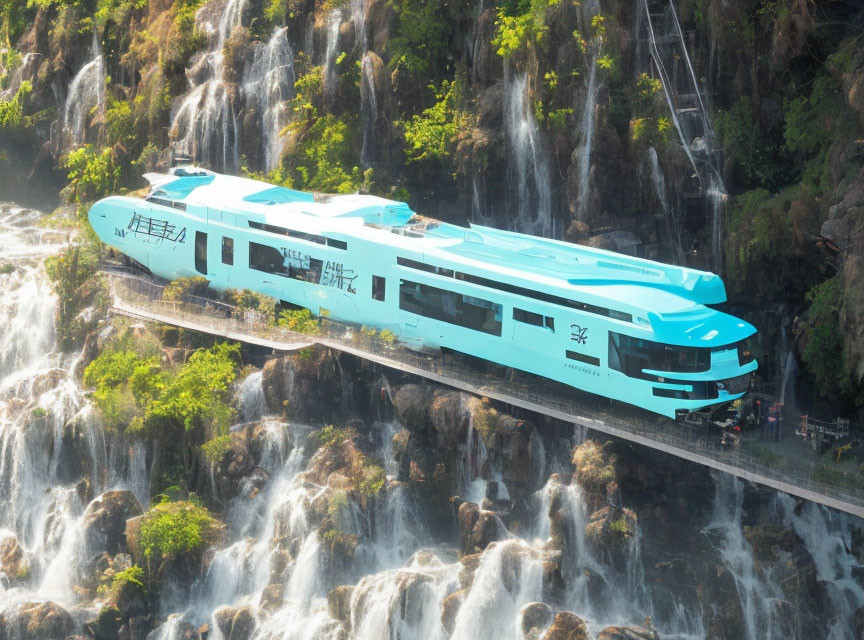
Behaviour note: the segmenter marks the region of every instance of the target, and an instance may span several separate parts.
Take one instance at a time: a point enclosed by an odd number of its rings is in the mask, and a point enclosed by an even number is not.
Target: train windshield
[[[610,332],[609,337],[609,366],[613,369],[620,371],[631,377],[645,377],[643,369],[667,372],[692,373],[709,371],[711,364],[711,348],[674,346]]]

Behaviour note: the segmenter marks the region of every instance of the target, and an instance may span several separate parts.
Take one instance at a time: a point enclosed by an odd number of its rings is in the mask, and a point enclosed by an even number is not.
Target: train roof
[[[447,267],[446,261],[493,270],[502,278],[527,279],[534,283],[567,290],[591,300],[603,300],[611,305],[647,318],[660,340],[681,344],[683,331],[691,345],[719,346],[743,339],[756,332],[754,327],[741,320],[704,306],[726,302],[725,287],[719,275],[684,267],[668,265],[599,249],[475,225],[464,227],[427,218],[414,213],[406,203],[364,194],[334,195],[314,194],[277,186],[248,178],[223,175],[188,165],[172,169],[170,174],[145,174],[152,187],[150,195],[204,207],[217,207],[268,224],[307,232],[353,236],[422,252],[426,261]]]

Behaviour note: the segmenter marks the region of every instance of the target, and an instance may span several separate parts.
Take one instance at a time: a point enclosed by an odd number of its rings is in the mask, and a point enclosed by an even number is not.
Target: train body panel
[[[404,204],[370,196],[315,196],[262,183],[186,167],[167,175],[147,176],[153,186],[147,198],[113,196],[94,204],[88,217],[102,240],[165,279],[201,275],[216,289],[250,289],[305,308],[333,320],[390,330],[406,343],[431,350],[444,347],[564,383],[580,390],[626,402],[670,417],[740,398],[756,365],[743,342],[756,331],[750,324],[705,305],[726,301],[722,282],[716,275],[546,239],[480,227],[463,228],[417,216]]]

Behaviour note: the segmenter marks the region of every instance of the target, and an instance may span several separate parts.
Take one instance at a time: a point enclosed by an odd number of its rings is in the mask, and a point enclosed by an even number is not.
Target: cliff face
[[[858,36],[863,14],[850,2],[709,2],[519,0],[458,2],[406,0],[157,0],[8,1],[0,18],[6,45],[0,61],[0,140],[6,193],[15,198],[43,198],[72,180],[66,197],[83,203],[113,189],[140,186],[139,173],[168,161],[169,146],[219,170],[252,172],[297,188],[330,191],[366,190],[408,200],[416,210],[450,220],[487,223],[724,272],[733,306],[762,329],[758,351],[766,381],[781,377],[789,347],[797,349],[815,396],[854,409],[864,369],[857,326],[864,310],[858,285],[860,194],[864,191],[859,134],[864,123],[864,57]],[[821,335],[814,328],[827,326],[833,335]]]

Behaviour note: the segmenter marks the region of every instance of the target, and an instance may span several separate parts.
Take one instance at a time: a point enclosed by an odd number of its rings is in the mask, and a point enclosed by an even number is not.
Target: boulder
[[[88,549],[92,552],[103,550],[112,555],[127,551],[125,532],[127,520],[143,513],[141,506],[133,494],[129,491],[108,491],[89,504],[83,516],[82,523],[84,539]]]
[[[441,622],[448,635],[452,634],[458,612],[468,593],[468,589],[461,589],[451,594],[444,599],[441,604]]]
[[[581,618],[570,612],[562,611],[556,615],[551,625],[543,637],[543,640],[588,640],[588,632],[586,624]]]
[[[461,568],[458,577],[459,584],[462,589],[470,589],[473,583],[474,576],[482,558],[482,553],[473,553],[475,554],[463,555],[460,560]]]
[[[351,601],[354,590],[354,586],[348,585],[343,585],[336,587],[329,592],[327,597],[328,605],[328,611],[332,617],[349,625],[351,616]]]
[[[143,516],[139,515],[127,520],[125,524],[124,534],[126,546],[132,556],[137,558],[141,556],[141,555],[138,543],[139,539],[141,525]]]
[[[53,601],[24,603],[13,609],[0,614],[0,637],[18,640],[63,640],[75,632],[76,626],[74,619],[67,611]]]
[[[0,540],[0,569],[10,583],[25,579],[29,574],[29,564],[23,548],[15,535],[10,534]]]
[[[103,606],[95,617],[84,624],[84,628],[89,636],[95,640],[117,640],[119,633],[122,623],[122,619],[119,610],[113,606]]]
[[[525,640],[538,640],[553,620],[554,616],[552,609],[546,604],[541,602],[532,602],[522,607],[519,613],[519,625]]]
[[[432,392],[430,386],[418,384],[408,384],[398,388],[393,395],[393,401],[399,422],[408,430],[414,432],[425,431],[430,425],[431,417],[430,413]]]
[[[437,436],[437,447],[455,449],[464,444],[471,418],[466,399],[466,394],[447,390],[435,390],[429,410],[432,424]]]
[[[264,611],[272,612],[278,609],[282,604],[284,597],[284,584],[270,584],[263,591],[260,600],[260,606]]]
[[[459,506],[458,518],[461,535],[461,548],[463,553],[471,554],[483,551],[490,543],[505,538],[507,534],[506,529],[498,516],[491,511],[481,510],[474,502],[466,502]]]
[[[236,608],[226,606],[218,609],[214,612],[213,618],[214,624],[221,633],[224,640],[248,640],[252,637],[257,625],[257,621],[253,609],[248,606]]]
[[[656,632],[640,626],[615,626],[603,629],[597,636],[597,640],[661,640]]]

